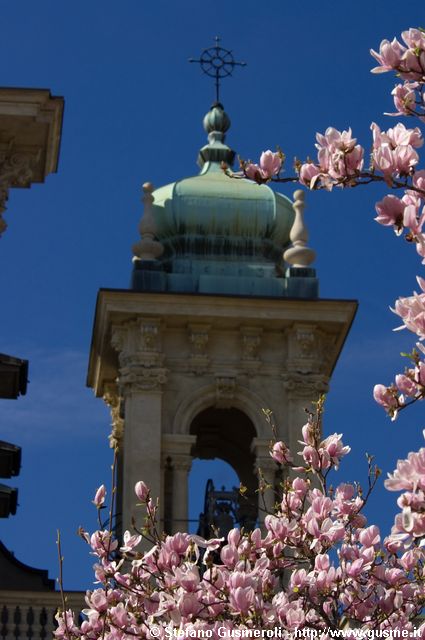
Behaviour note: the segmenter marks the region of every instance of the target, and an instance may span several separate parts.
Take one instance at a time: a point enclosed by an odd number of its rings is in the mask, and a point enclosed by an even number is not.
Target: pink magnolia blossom
[[[142,537],[141,535],[137,534],[132,535],[129,531],[125,531],[123,538],[124,544],[119,550],[124,553],[132,551],[141,541]]]
[[[392,226],[395,228],[396,232],[402,228],[403,224],[403,217],[405,206],[402,200],[393,195],[387,195],[374,206],[378,215],[374,219],[380,224],[386,226]]]
[[[388,129],[387,132],[382,132],[379,126],[372,122],[371,128],[373,133],[373,146],[372,159],[374,167],[382,172],[387,180],[393,175],[410,175],[418,161],[419,157],[415,149],[423,144],[422,134],[418,128],[412,129],[407,129],[403,124],[399,123],[393,128]]]
[[[401,35],[403,40],[407,46],[412,49],[417,49],[425,51],[425,34],[420,30],[415,28],[411,28],[408,30],[403,31]]]
[[[351,448],[348,446],[344,446],[341,439],[343,434],[336,434],[336,433],[323,440],[319,448],[324,450],[329,456],[331,464],[336,468],[338,468],[341,459],[350,452]]]
[[[378,384],[374,386],[373,392],[373,396],[376,402],[382,406],[386,409],[394,408],[398,405],[397,400],[392,392],[388,388],[381,384]]]
[[[413,380],[407,376],[403,374],[398,374],[395,378],[395,382],[398,389],[401,393],[409,397],[414,397],[417,392],[417,386]]]
[[[261,154],[260,159],[260,168],[265,178],[270,178],[276,175],[280,172],[282,165],[283,158],[281,153],[268,150]]]
[[[413,184],[417,189],[421,190],[422,193],[419,194],[415,193],[418,195],[423,199],[425,199],[425,170],[418,170],[420,171],[415,171],[415,173],[412,180]]]
[[[293,461],[293,458],[288,448],[282,441],[279,441],[274,444],[270,453],[273,460],[280,464],[287,464]]]
[[[395,304],[394,312],[402,318],[404,324],[399,329],[407,328],[418,336],[422,341],[425,337],[425,280],[419,277],[417,279],[423,293],[418,294],[414,292],[413,296],[398,299]]]
[[[400,66],[403,54],[407,50],[398,41],[395,37],[391,43],[387,40],[383,40],[380,45],[379,53],[378,53],[372,49],[370,51],[371,55],[379,62],[379,66],[372,69],[372,73],[381,73],[396,69]]]
[[[324,174],[328,174],[333,180],[338,181],[344,178],[357,175],[363,168],[363,150],[361,146],[356,144],[357,140],[353,138],[351,129],[341,132],[331,126],[326,130],[324,135],[319,133],[316,135],[319,167]]]
[[[398,460],[396,469],[392,474],[388,474],[388,478],[385,482],[385,487],[391,491],[401,491],[399,490],[415,491],[419,489],[425,490],[425,448],[421,448],[418,452],[409,454],[407,460]]]
[[[93,500],[94,505],[98,508],[102,507],[105,501],[106,493],[106,489],[105,485],[102,484],[97,490],[95,496]]]
[[[372,525],[362,530],[359,535],[359,540],[362,545],[369,547],[378,545],[381,539],[379,529],[376,525]]]
[[[280,152],[274,152],[267,150],[261,154],[259,164],[248,163],[243,167],[246,177],[260,183],[265,182],[278,175],[282,167],[283,157]]]
[[[135,488],[135,492],[138,499],[142,502],[146,502],[146,501],[149,497],[149,490],[147,486],[143,481],[140,481],[136,483]]]
[[[422,146],[424,142],[422,133],[418,127],[411,129],[407,129],[402,123],[398,123],[395,127],[389,129],[385,132],[381,134],[383,140],[389,141],[395,149],[397,146],[407,146],[409,145],[415,148],[418,148]]]
[[[397,112],[392,114],[385,114],[394,116],[399,115],[410,115],[415,111],[416,105],[416,90],[420,85],[416,82],[404,82],[406,83],[396,85],[392,92],[394,102]]]
[[[302,165],[300,169],[299,174],[300,183],[310,188],[310,189],[314,189],[316,183],[321,174],[320,168],[311,162],[307,162]]]

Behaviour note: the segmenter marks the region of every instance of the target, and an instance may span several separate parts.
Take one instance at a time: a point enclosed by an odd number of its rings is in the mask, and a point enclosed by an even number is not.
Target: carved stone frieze
[[[288,396],[290,397],[304,399],[311,401],[317,400],[318,396],[328,391],[328,376],[318,374],[314,375],[310,374],[305,375],[294,373],[283,374],[283,384]]]
[[[127,329],[124,325],[113,325],[111,332],[111,344],[115,351],[121,353],[124,348]]]
[[[191,349],[189,366],[194,373],[204,373],[208,366],[210,361],[207,350],[209,339],[209,335],[210,325],[206,324],[190,324],[188,327],[188,335]]]
[[[314,327],[312,330],[310,327],[306,328],[301,327],[296,329],[295,335],[298,347],[299,357],[304,358],[311,358],[313,355],[314,357],[315,347],[317,343],[316,336],[314,332]]]
[[[215,377],[216,389],[216,406],[220,408],[228,408],[232,406],[232,402],[235,396],[236,386],[236,378],[233,376],[225,376],[220,375]]]
[[[292,371],[309,374],[318,373],[322,368],[322,331],[317,326],[308,324],[296,324],[286,332],[288,348],[288,355],[287,368]]]
[[[252,327],[242,327],[240,332],[241,344],[241,363],[243,368],[249,370],[257,370],[261,362],[259,355],[260,345],[261,347],[262,332],[263,332],[262,328]]]
[[[105,392],[103,396],[103,399],[110,409],[112,421],[111,425],[112,429],[109,439],[111,448],[116,448],[120,446],[124,431],[124,419],[122,416],[122,399],[118,392],[118,388],[116,383],[105,384]]]
[[[160,321],[156,319],[143,318],[139,320],[139,327],[140,331],[139,338],[139,350],[146,352],[158,352],[160,349],[161,327]]]
[[[336,344],[337,340],[335,334],[329,334],[323,333],[321,341],[321,345],[322,349],[321,353],[321,357],[323,365],[323,370],[327,371],[332,369],[332,366],[335,361]]]
[[[156,318],[141,318],[138,323],[137,350],[137,362],[147,367],[154,367],[161,366],[164,360],[164,356],[161,351],[161,322]]]

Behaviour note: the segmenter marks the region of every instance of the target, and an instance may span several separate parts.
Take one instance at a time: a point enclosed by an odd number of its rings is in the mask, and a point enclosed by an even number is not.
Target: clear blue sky
[[[411,26],[425,26],[423,9],[418,1],[365,1],[284,2],[280,0],[217,3],[131,0],[111,1],[1,0],[2,25],[0,86],[45,87],[66,101],[59,170],[42,185],[11,193],[7,217],[9,228],[0,243],[0,284],[3,302],[0,317],[1,351],[30,360],[30,383],[26,397],[0,403],[0,438],[23,446],[23,469],[14,484],[20,488],[18,515],[0,522],[0,538],[24,562],[57,573],[55,530],[62,529],[65,563],[65,588],[76,589],[90,587],[92,560],[85,545],[74,535],[78,526],[95,527],[95,514],[89,503],[98,484],[109,480],[110,453],[107,442],[110,419],[104,404],[84,387],[96,295],[99,287],[126,288],[131,272],[131,245],[137,238],[140,184],[148,180],[158,186],[195,173],[197,150],[206,142],[201,122],[214,97],[212,83],[186,60],[212,44],[215,34],[248,66],[223,83],[222,100],[233,122],[227,142],[244,157],[256,158],[263,149],[281,145],[288,157],[313,155],[315,133],[331,125],[341,128],[351,126],[360,140],[369,145],[371,120],[387,127],[396,123],[381,114],[392,109],[390,76],[372,76],[369,48]],[[374,453],[384,472],[392,470],[397,458],[422,445],[423,407],[419,406],[392,425],[370,397],[374,382],[388,382],[403,365],[398,353],[413,346],[413,336],[391,333],[398,322],[389,309],[398,295],[410,295],[421,267],[412,250],[374,222],[374,203],[385,190],[370,188],[343,192],[308,194],[308,221],[323,297],[357,298],[361,306],[333,379],[326,417],[326,432],[343,431],[354,452],[342,469],[340,480],[361,479],[365,452]],[[390,527],[396,496],[380,490],[368,510],[384,529]],[[282,191],[290,196],[294,189],[286,186]]]

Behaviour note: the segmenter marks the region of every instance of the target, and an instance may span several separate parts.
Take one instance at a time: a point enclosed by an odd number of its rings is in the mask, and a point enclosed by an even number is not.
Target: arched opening
[[[207,495],[207,485],[209,480],[212,480],[213,484],[216,489],[220,489],[224,488],[228,490],[238,489],[240,481],[234,469],[228,463],[223,460],[216,458],[212,460],[202,460],[197,458],[193,460],[189,476],[189,531],[195,533],[199,530],[200,516],[204,512]]]
[[[257,434],[252,422],[245,413],[235,408],[215,408],[211,407],[199,413],[192,422],[190,429],[190,434],[196,436],[196,441],[192,447],[191,456],[203,460],[212,460],[216,459],[226,462],[236,473],[237,483],[233,481],[231,486],[224,486],[225,491],[230,492],[236,484],[237,489],[241,483],[246,489],[244,495],[225,496],[222,487],[227,482],[223,476],[224,483],[220,478],[220,471],[215,477],[212,498],[215,502],[216,510],[214,519],[210,508],[210,514],[204,513],[201,528],[206,530],[213,525],[213,519],[229,520],[229,509],[236,524],[250,530],[255,524],[258,516],[257,496],[256,491],[258,484],[255,469],[255,455],[252,451],[252,443]],[[205,497],[206,485],[197,488]],[[204,518],[209,518],[207,524]],[[237,501],[236,507],[233,505]]]

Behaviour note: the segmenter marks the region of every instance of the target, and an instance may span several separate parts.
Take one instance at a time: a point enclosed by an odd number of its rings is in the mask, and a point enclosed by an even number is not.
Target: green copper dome
[[[283,251],[289,242],[289,234],[294,218],[292,204],[288,198],[275,192],[266,185],[258,185],[246,179],[229,178],[222,169],[222,162],[232,164],[234,153],[224,142],[225,131],[229,128],[230,122],[221,105],[215,104],[204,119],[204,126],[209,135],[209,142],[200,152],[198,160],[202,170],[199,175],[177,181],[154,191],[154,214],[157,226],[157,237],[164,246],[163,260],[171,260],[176,257],[213,258],[222,260],[257,261],[281,264]]]
[[[255,259],[281,263],[283,250],[289,244],[289,234],[294,215],[291,202],[285,197],[275,193],[266,185],[258,185],[247,180],[228,177],[218,163],[207,162],[199,176],[184,179],[158,189],[154,193],[154,213],[157,226],[157,237],[165,247],[165,258],[181,256],[204,257],[208,256],[226,259],[250,260]]]
[[[225,143],[225,135],[230,126],[230,120],[220,103],[215,103],[202,121],[208,136],[208,143],[199,151],[198,162],[201,170],[198,175],[177,181],[154,190],[152,211],[156,226],[155,237],[163,246],[163,253],[157,261],[148,265],[143,261],[135,263],[134,288],[145,289],[157,277],[148,273],[159,269],[164,274],[157,279],[163,283],[160,288],[167,291],[243,295],[288,296],[288,282],[284,275],[283,251],[290,245],[289,234],[295,217],[292,202],[266,185],[259,185],[247,179],[229,177],[223,170],[223,165],[232,166],[235,154]]]

